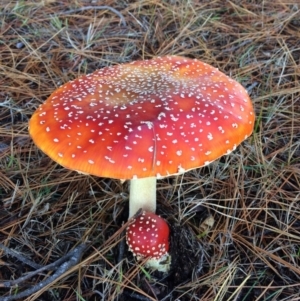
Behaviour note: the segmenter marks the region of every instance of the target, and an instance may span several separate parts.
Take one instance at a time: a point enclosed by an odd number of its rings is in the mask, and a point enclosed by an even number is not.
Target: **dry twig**
[[[0,287],[13,288],[13,286],[18,285],[29,278],[48,270],[56,270],[53,274],[46,279],[36,284],[20,293],[13,295],[5,297],[0,297],[0,301],[10,301],[15,300],[26,297],[33,294],[38,291],[45,287],[54,281],[62,275],[72,267],[74,267],[79,261],[86,246],[85,244],[81,244],[65,255],[53,263],[46,266],[40,268],[28,274],[13,281],[7,281],[0,283]],[[39,266],[22,256],[22,260],[23,262],[32,266]],[[21,258],[19,254],[17,254],[17,257],[15,252],[10,250],[8,253],[11,255],[15,256],[19,259]],[[4,248],[5,252],[8,252],[7,248]],[[3,245],[0,245],[0,248],[3,248]]]

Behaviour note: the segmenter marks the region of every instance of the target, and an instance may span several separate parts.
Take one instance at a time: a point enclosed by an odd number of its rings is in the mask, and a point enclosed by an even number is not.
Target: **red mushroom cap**
[[[176,56],[167,56],[103,68],[91,74],[82,76],[65,84],[52,93],[45,103],[41,105],[33,115],[29,124],[29,132],[36,145],[49,156],[64,167],[86,173],[104,177],[127,179],[155,176],[162,177],[183,172],[190,169],[206,165],[223,155],[229,153],[252,133],[255,118],[251,101],[245,89],[238,83],[211,66],[200,61]]]
[[[157,215],[151,212],[142,211],[140,215],[132,218],[128,227],[126,231],[126,238],[127,244],[131,252],[136,256],[147,258],[151,258],[158,259],[168,253],[169,247],[169,227],[165,220]]]

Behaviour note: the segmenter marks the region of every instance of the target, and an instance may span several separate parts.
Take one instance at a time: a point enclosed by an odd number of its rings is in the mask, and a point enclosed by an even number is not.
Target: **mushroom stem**
[[[130,180],[130,185],[129,208],[129,218],[131,218],[140,208],[146,211],[155,213],[156,209],[156,177],[147,177],[149,178],[134,179]]]

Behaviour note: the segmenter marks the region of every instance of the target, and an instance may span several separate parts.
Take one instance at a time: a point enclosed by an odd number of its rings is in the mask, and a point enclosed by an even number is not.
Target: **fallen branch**
[[[20,254],[14,250],[8,248],[4,245],[1,242],[0,245],[0,249],[1,249],[7,254],[16,258],[20,261],[36,269],[38,269],[42,267],[41,265],[37,264],[34,262],[28,259],[24,256]]]
[[[12,288],[14,286],[21,283],[25,280],[43,272],[46,270],[56,270],[53,274],[46,279],[23,291],[23,292],[10,296],[4,297],[0,297],[0,301],[10,301],[15,300],[26,297],[35,293],[48,285],[57,279],[67,271],[78,263],[86,246],[85,244],[82,244],[72,250],[61,258],[54,262],[46,266],[40,268],[35,271],[31,272],[28,274],[15,280],[11,281],[0,282],[0,287]],[[5,250],[1,244],[0,247],[7,253],[14,256],[14,252],[7,252],[7,247]],[[19,260],[19,253],[17,257]]]

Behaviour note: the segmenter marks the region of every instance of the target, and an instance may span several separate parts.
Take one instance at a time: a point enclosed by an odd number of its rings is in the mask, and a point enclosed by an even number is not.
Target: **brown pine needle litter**
[[[202,300],[299,300],[300,282],[300,33],[300,5],[295,1],[276,0],[256,1],[187,0],[101,1],[14,1],[2,0],[0,16],[0,300]],[[158,181],[157,196],[157,212],[167,220],[171,227],[170,245],[175,262],[167,275],[145,269],[144,262],[136,262],[124,244],[124,230],[128,216],[128,182],[85,175],[66,169],[52,161],[35,146],[28,134],[28,121],[35,110],[57,87],[81,75],[90,73],[102,67],[165,55],[176,55],[199,59],[216,67],[239,82],[248,90],[255,109],[256,120],[254,133],[233,152],[206,167]],[[203,228],[208,219],[210,226]]]

